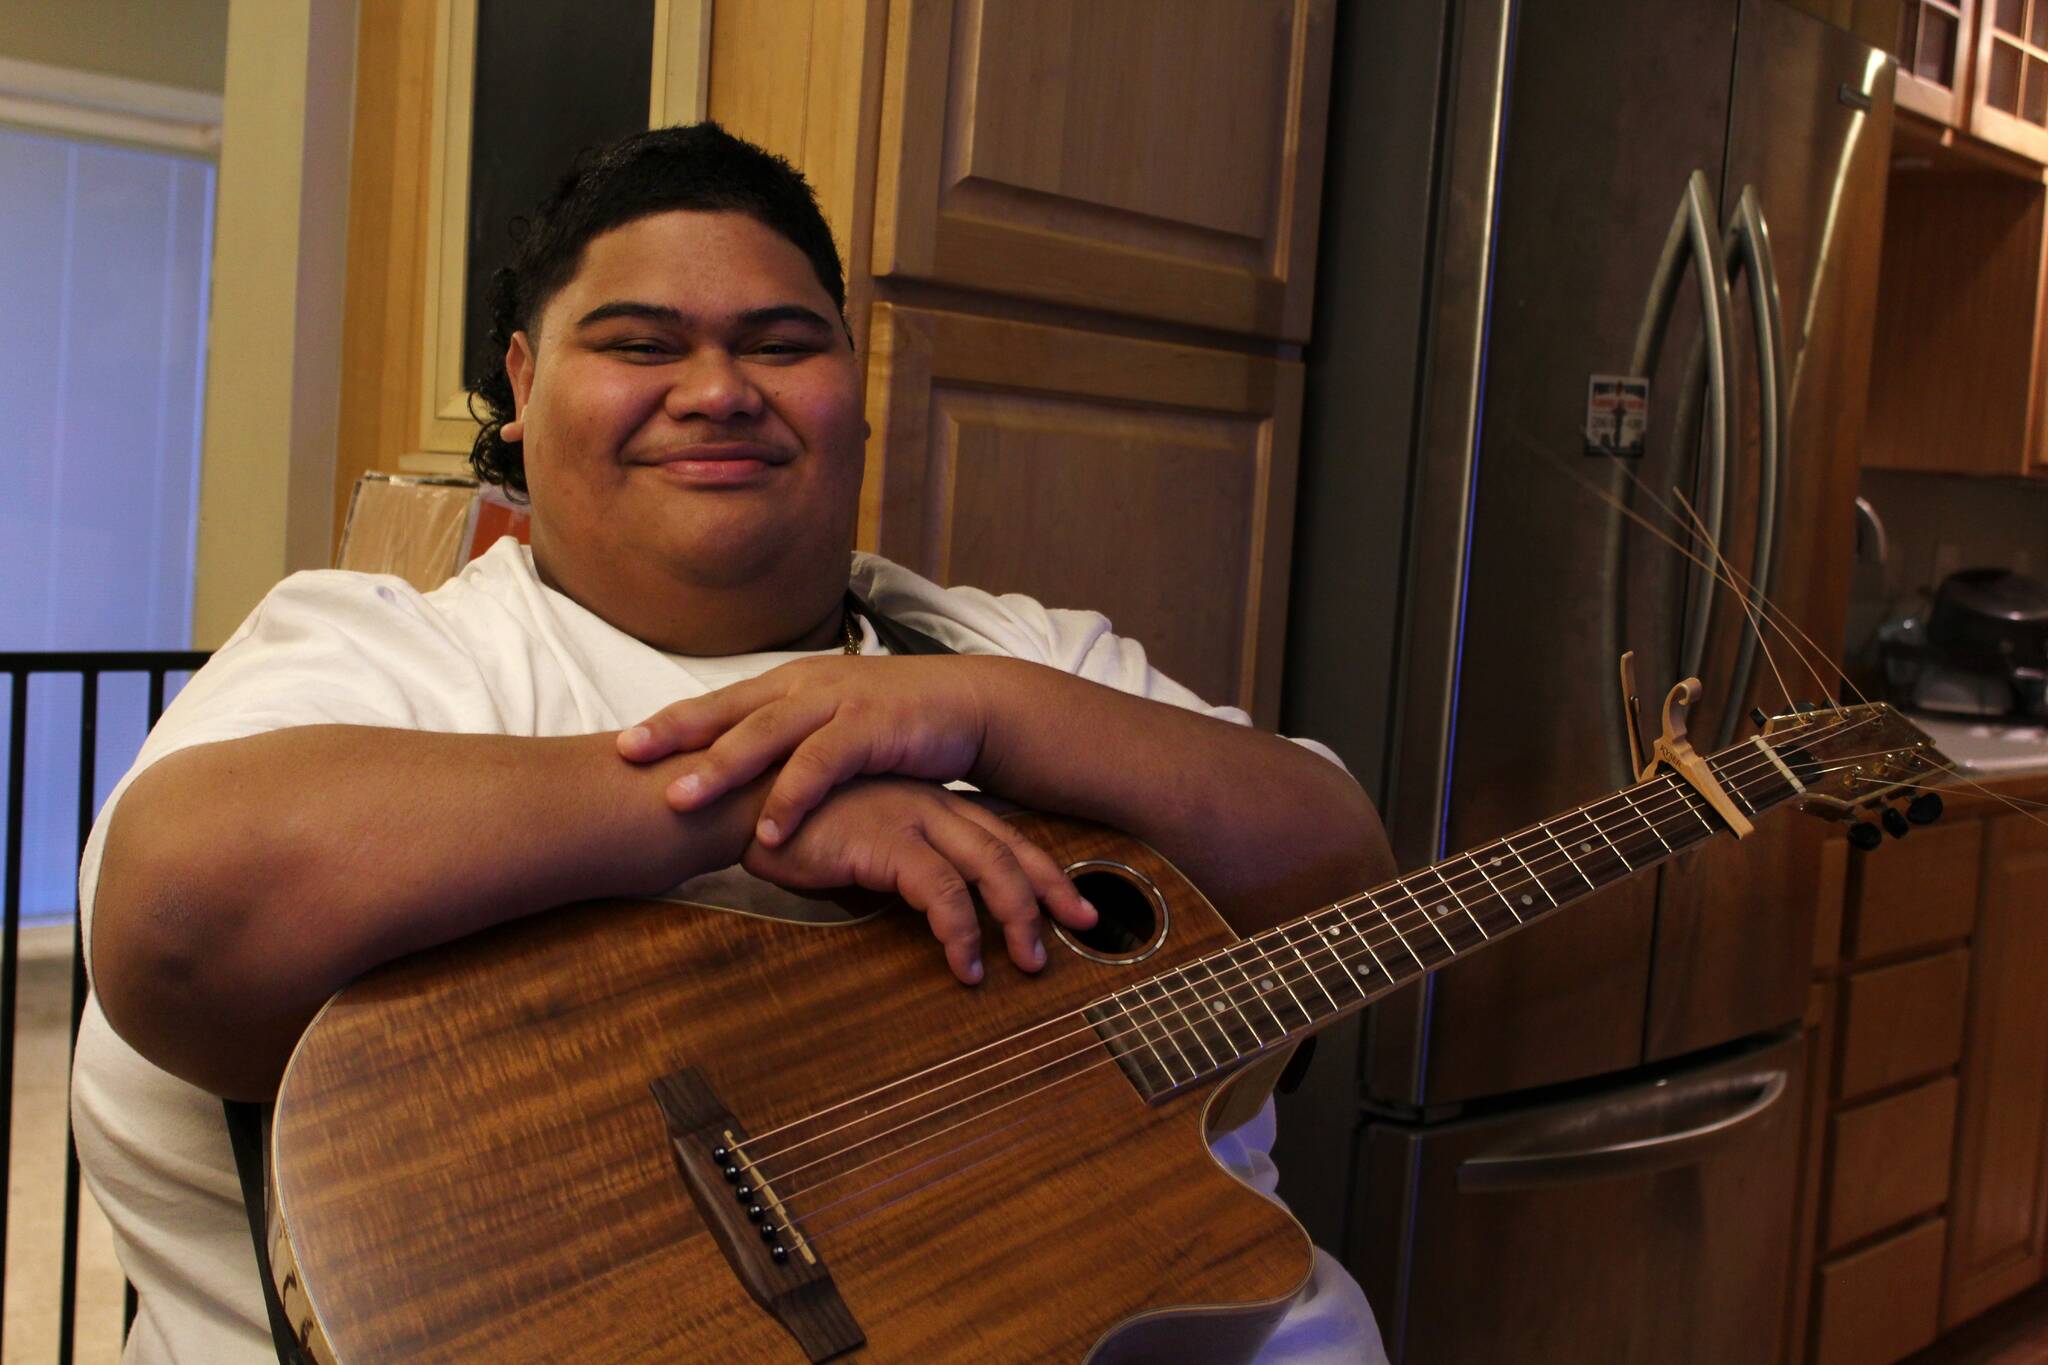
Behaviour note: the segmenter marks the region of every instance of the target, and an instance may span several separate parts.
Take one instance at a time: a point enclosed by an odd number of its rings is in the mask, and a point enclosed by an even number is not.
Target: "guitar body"
[[[1017,821],[1064,865],[1098,858],[1130,865],[1159,888],[1169,912],[1164,940],[1139,963],[1095,961],[1048,935],[1048,967],[1028,978],[992,951],[978,988],[954,983],[921,917],[896,908],[851,922],[806,924],[662,901],[603,901],[539,915],[380,969],[330,1002],[300,1043],[280,1089],[272,1133],[271,1255],[289,1315],[317,1360],[805,1361],[791,1331],[751,1297],[686,1187],[651,1083],[688,1068],[710,1088],[757,1152],[769,1153],[783,1124],[865,1124],[819,1141],[774,1178],[865,1342],[836,1358],[865,1361],[1234,1360],[1254,1352],[1311,1270],[1310,1244],[1293,1218],[1218,1167],[1205,1146],[1213,1084],[1148,1106],[1078,1015],[1038,1037],[1068,1036],[1045,1056],[1073,1059],[1039,1081],[1018,1080],[973,1123],[949,1133],[937,1118],[891,1142],[879,1100],[809,1117],[1038,1025],[1236,938],[1202,897],[1152,851],[1090,826],[1026,815]],[[805,1171],[802,1161],[844,1149],[861,1133],[875,1144]]]

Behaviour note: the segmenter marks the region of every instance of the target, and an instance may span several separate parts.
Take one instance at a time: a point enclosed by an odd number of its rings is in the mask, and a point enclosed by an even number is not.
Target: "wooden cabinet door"
[[[1308,337],[1334,14],[1329,0],[899,0],[890,13],[874,229],[873,274],[937,281],[1002,294],[1293,341]]]
[[[1211,702],[1238,704],[1268,729],[1276,722],[1303,372],[1297,363],[877,302],[870,328],[868,410],[872,425],[859,543],[938,581],[1027,593],[1049,606],[1089,608],[1106,614],[1120,634],[1143,641],[1155,665]]]
[[[1907,109],[1952,128],[1967,128],[1966,92],[1970,57],[1974,46],[1973,21],[1977,0],[1903,0],[1900,22],[1895,97],[1897,107]]]
[[[2026,466],[2043,245],[2044,193],[2042,184],[1995,172],[1894,172],[1887,197],[1862,466],[1937,473],[2011,475]]]
[[[2048,1242],[2044,1237],[2044,1159],[2048,1159],[2048,992],[2040,989],[2040,968],[2048,954],[2048,830],[2026,815],[2012,815],[1990,821],[1979,924],[1973,952],[1972,995],[1962,1071],[1962,1086],[1942,1318],[1947,1328],[2032,1285],[2042,1277]]]
[[[2048,0],[1976,0],[1978,12],[1973,75],[1971,83],[1969,131],[1986,141],[2041,162],[2048,162]]]

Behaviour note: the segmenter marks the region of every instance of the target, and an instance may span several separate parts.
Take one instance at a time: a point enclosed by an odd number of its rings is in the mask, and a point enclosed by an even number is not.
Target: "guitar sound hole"
[[[1133,961],[1149,954],[1163,938],[1166,906],[1148,879],[1120,864],[1095,862],[1079,864],[1067,870],[1075,885],[1100,914],[1097,923],[1084,931],[1055,926],[1058,934],[1087,956],[1118,961]]]

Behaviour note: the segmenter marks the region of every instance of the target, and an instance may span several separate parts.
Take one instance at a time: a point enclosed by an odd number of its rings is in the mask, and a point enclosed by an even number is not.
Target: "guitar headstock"
[[[1927,735],[1887,703],[1865,703],[1821,708],[1768,718],[1762,737],[1806,787],[1798,801],[1803,810],[1846,821],[1902,792],[1925,788],[1948,779],[1952,764]]]

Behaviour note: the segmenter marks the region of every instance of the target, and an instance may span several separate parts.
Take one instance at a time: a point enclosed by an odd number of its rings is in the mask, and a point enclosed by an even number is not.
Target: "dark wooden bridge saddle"
[[[843,1301],[819,1253],[802,1236],[776,1194],[740,1152],[748,1136],[695,1068],[684,1068],[653,1081],[650,1086],[666,1123],[675,1164],[701,1217],[747,1292],[794,1337],[814,1365],[865,1345],[866,1338]]]

